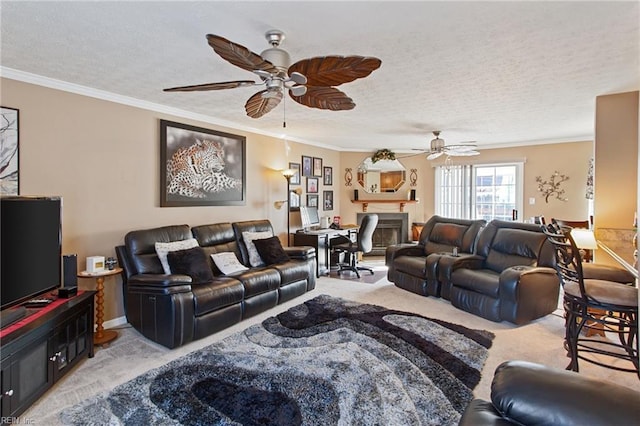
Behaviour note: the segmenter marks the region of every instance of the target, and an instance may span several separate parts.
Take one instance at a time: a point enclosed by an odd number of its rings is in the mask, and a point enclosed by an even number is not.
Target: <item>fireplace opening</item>
[[[373,249],[364,256],[381,256],[385,254],[387,246],[408,242],[408,213],[377,213],[379,220],[373,235]],[[363,217],[367,214],[358,212],[357,217],[358,224],[361,224]]]

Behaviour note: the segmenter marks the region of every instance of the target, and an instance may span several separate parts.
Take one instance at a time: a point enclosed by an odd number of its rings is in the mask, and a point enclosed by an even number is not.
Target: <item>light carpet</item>
[[[181,356],[210,345],[314,297],[325,294],[363,303],[379,305],[387,308],[406,311],[459,324],[471,328],[492,331],[496,336],[485,364],[480,382],[473,392],[475,396],[490,400],[490,388],[495,368],[503,361],[513,359],[525,360],[563,369],[569,362],[563,347],[564,323],[561,311],[522,326],[516,326],[507,322],[499,323],[492,322],[455,308],[446,300],[430,297],[423,297],[396,287],[385,279],[373,284],[323,277],[318,280],[317,289],[212,335],[174,349],[168,349],[146,339],[130,327],[120,329],[118,338],[105,348],[97,348],[95,357],[81,362],[21,416],[24,421],[51,426],[61,424],[59,417],[60,411],[99,393],[108,391],[150,370],[161,366]],[[624,385],[636,391],[640,391],[640,382],[635,374],[623,373],[581,362],[579,374]]]
[[[413,424],[455,425],[473,396],[472,390],[478,383],[494,334],[402,311],[321,295],[205,348],[198,350],[122,385],[107,394],[93,398],[63,412],[62,419],[65,424],[134,424],[245,425]]]

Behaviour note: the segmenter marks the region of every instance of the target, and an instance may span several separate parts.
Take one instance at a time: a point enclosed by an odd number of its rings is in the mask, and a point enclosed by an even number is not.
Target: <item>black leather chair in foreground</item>
[[[378,215],[374,214],[368,214],[363,217],[358,234],[356,243],[350,241],[340,244],[332,245],[332,250],[338,253],[343,252],[346,256],[346,263],[340,263],[338,273],[345,271],[352,271],[360,278],[359,270],[366,270],[373,274],[373,269],[358,265],[357,260],[357,252],[367,253],[371,251],[373,247],[372,237],[378,222]]]
[[[592,426],[637,425],[640,418],[640,393],[623,386],[582,376],[578,373],[556,369],[524,361],[507,361],[499,366],[496,370],[491,387],[491,402],[475,398],[466,409],[459,423],[460,426],[480,426],[535,425],[564,426],[587,425]]]

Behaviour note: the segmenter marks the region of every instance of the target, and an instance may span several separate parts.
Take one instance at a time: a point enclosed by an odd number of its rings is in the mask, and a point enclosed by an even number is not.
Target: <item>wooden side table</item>
[[[77,276],[80,278],[96,278],[96,323],[97,327],[93,337],[94,345],[102,346],[107,344],[117,338],[118,334],[115,330],[104,330],[103,324],[104,320],[104,283],[105,277],[120,274],[123,268],[117,267],[112,270],[107,270],[92,273],[85,271],[80,272]]]

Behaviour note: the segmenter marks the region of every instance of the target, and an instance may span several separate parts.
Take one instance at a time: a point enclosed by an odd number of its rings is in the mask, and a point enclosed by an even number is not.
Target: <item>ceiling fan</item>
[[[185,86],[163,89],[167,92],[220,90],[251,86],[265,86],[265,89],[252,95],[245,104],[245,109],[248,116],[254,118],[260,118],[278,105],[283,97],[283,93],[286,89],[293,100],[308,107],[331,110],[349,110],[355,107],[353,100],[335,87],[367,76],[381,66],[381,60],[373,57],[353,56],[323,56],[300,60],[292,65],[289,54],[279,47],[286,35],[280,30],[271,30],[266,32],[265,36],[271,47],[265,50],[259,55],[242,46],[217,35],[207,34],[207,39],[209,44],[217,54],[230,63],[257,75],[262,81],[240,80]]]
[[[444,140],[439,137],[441,132],[436,130],[432,134],[436,137],[430,141],[430,150],[427,151],[427,160],[433,160],[444,154],[448,156],[470,156],[479,155],[475,141],[469,141],[461,142],[458,144],[446,145]]]

